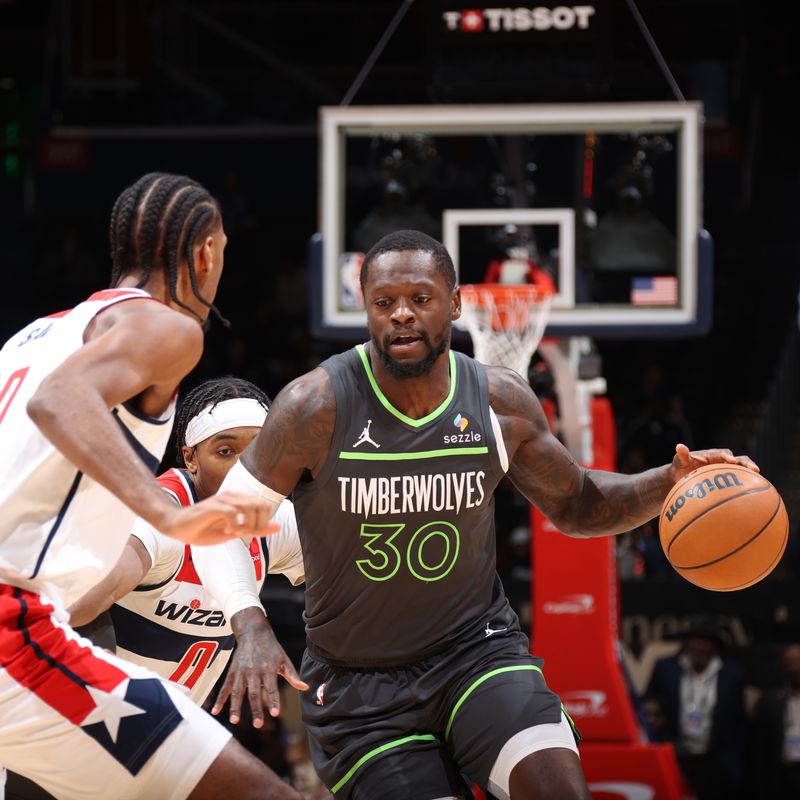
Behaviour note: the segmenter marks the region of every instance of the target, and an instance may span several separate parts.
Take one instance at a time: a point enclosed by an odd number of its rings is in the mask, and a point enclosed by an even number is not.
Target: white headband
[[[185,441],[186,446],[193,447],[216,433],[233,428],[249,426],[256,427],[262,427],[265,421],[267,413],[262,404],[257,400],[250,398],[236,398],[209,405],[189,421],[186,428]]]

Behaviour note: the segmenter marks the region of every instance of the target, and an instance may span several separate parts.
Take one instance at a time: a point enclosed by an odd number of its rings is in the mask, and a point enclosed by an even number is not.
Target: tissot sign
[[[557,6],[468,8],[442,11],[443,24],[446,31],[456,33],[487,34],[513,32],[531,32],[588,30],[596,13],[595,5],[559,5]]]

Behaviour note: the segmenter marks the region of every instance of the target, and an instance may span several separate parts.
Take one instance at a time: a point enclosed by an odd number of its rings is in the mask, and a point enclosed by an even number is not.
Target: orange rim
[[[465,284],[460,287],[462,306],[472,306],[478,308],[486,308],[491,316],[491,326],[494,331],[511,330],[518,331],[525,330],[530,323],[532,309],[539,308],[541,304],[553,296],[553,293],[531,284]]]
[[[484,294],[488,293],[495,301],[513,299],[524,297],[532,300],[550,298],[553,293],[532,284],[511,284],[488,283],[484,284],[465,284],[460,286],[462,300],[466,297],[472,302],[478,305],[484,305]]]

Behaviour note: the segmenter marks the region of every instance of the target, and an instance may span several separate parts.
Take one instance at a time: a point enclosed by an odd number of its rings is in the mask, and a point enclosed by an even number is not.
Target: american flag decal
[[[631,292],[631,304],[635,306],[675,306],[678,301],[678,289],[677,276],[660,276],[658,277],[640,277],[632,279]]]

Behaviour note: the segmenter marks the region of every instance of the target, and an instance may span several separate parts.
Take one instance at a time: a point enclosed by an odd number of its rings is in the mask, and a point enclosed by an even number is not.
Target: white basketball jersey
[[[6,342],[0,353],[0,561],[0,581],[46,595],[49,600],[66,608],[110,572],[123,550],[135,516],[113,494],[82,473],[60,453],[29,418],[25,406],[43,380],[83,345],[84,329],[99,312],[113,304],[131,299],[152,298],[140,288],[99,291],[73,309],[36,320]],[[142,416],[135,407],[124,404],[110,410],[137,455],[156,473],[171,432],[175,401],[158,420]]]
[[[192,562],[192,548],[187,544],[175,553],[180,544],[167,539],[141,520],[137,520],[132,532],[142,543],[152,559],[151,573],[163,573],[163,563],[172,561],[174,565],[169,577],[154,585],[145,575],[144,583],[118,601],[111,609],[117,645],[116,654],[126,660],[148,667],[163,677],[185,686],[194,701],[201,705],[222,674],[232,654],[235,642],[231,625],[224,616],[221,607],[202,585]],[[304,579],[302,556],[292,503],[284,501],[274,515],[274,520],[281,523],[281,531],[265,538],[253,538],[250,549],[257,586],[260,591],[267,573],[283,573],[295,585]],[[197,500],[191,480],[184,470],[172,469],[157,478],[163,487],[182,505],[189,506]]]

